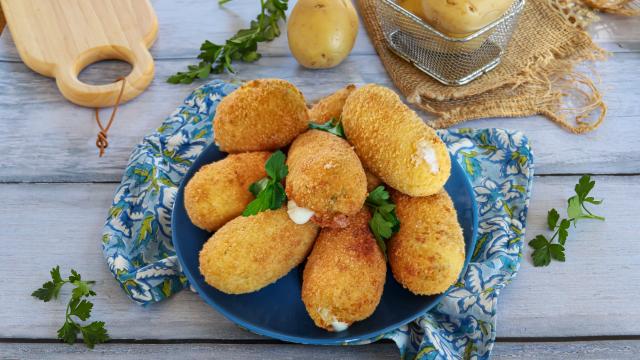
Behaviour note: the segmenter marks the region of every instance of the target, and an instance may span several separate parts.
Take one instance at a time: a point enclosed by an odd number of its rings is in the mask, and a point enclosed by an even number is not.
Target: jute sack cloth
[[[595,45],[588,34],[567,21],[545,0],[528,0],[506,54],[497,68],[464,86],[446,86],[433,79],[396,55],[387,47],[375,9],[375,0],[358,0],[359,9],[372,42],[393,82],[406,97],[409,102],[426,111],[438,115],[437,119],[429,121],[430,125],[437,128],[444,128],[467,120],[492,117],[517,117],[541,114],[573,133],[583,133],[598,128],[606,115],[606,106],[594,82],[586,73],[575,71],[575,65],[584,61],[604,59],[607,53]]]

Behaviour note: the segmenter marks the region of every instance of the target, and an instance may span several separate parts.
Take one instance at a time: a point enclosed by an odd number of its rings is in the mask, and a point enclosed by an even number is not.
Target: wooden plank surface
[[[232,1],[220,8],[215,0],[175,0],[173,1],[154,1],[153,3],[159,22],[159,37],[151,50],[155,59],[195,58],[204,39],[220,43],[234,34],[238,30],[247,26],[255,17],[260,9],[257,1]],[[618,52],[640,51],[640,26],[631,18],[608,15],[601,15],[603,21],[592,25],[590,31],[597,42],[606,50]],[[260,45],[260,52],[267,56],[289,56],[285,24],[282,28],[283,34],[272,42]],[[0,60],[17,61],[19,57],[9,31],[0,38]],[[352,54],[376,54],[361,23],[359,29],[359,34]]]
[[[254,339],[258,337],[237,327],[210,308],[196,295],[187,291],[159,304],[143,308],[128,300],[108,271],[100,250],[100,233],[116,184],[1,184],[0,196],[4,201],[0,215],[4,230],[0,234],[0,243],[5,245],[0,253],[0,272],[3,276],[0,315],[0,338],[52,338],[63,316],[64,304],[59,302],[45,304],[30,297],[30,292],[46,280],[50,268],[59,263],[67,273],[71,267],[81,272],[87,279],[97,279],[94,318],[106,321],[113,339]],[[640,284],[637,280],[640,264],[632,254],[640,253],[636,224],[640,205],[630,194],[640,192],[640,176],[597,176],[594,195],[605,200],[596,212],[608,218],[606,222],[585,221],[572,231],[567,244],[567,263],[553,263],[549,268],[533,268],[529,259],[530,249],[525,245],[522,267],[517,279],[504,290],[499,300],[497,335],[504,338],[525,337],[622,335],[640,335],[640,311],[634,294],[640,294]],[[546,211],[552,207],[563,209],[566,200],[572,193],[577,177],[536,177],[529,216],[528,238],[546,231]]]
[[[157,61],[156,78],[148,90],[134,101],[123,105],[109,134],[109,146],[105,157],[98,159],[95,138],[98,131],[92,110],[71,105],[58,93],[52,80],[35,75],[21,63],[0,63],[0,117],[0,148],[2,152],[0,182],[42,181],[65,182],[119,181],[132,148],[147,134],[157,127],[196,85],[172,85],[165,82],[167,76],[187,64],[186,60]],[[619,53],[608,61],[597,65],[603,79],[606,100],[610,109],[604,124],[597,131],[584,135],[572,135],[542,117],[479,120],[464,123],[460,126],[517,128],[525,132],[533,142],[537,172],[541,174],[593,172],[598,173],[640,173],[640,147],[629,145],[637,142],[638,122],[640,115],[640,102],[633,100],[640,98],[640,73],[631,69],[640,68],[640,57],[633,53]],[[239,65],[240,78],[277,77],[288,79],[301,88],[308,99],[316,99],[349,83],[360,84],[374,82],[392,86],[377,56],[364,55],[352,56],[338,68],[321,71],[300,70],[292,58],[264,58],[259,65]],[[116,64],[108,64],[99,68],[88,69],[81,77],[87,81],[112,80],[127,68]],[[105,108],[103,118],[110,111]],[[422,113],[425,119],[432,118]]]
[[[179,358],[187,360],[208,359],[246,360],[271,358],[284,360],[295,359],[319,360],[330,359],[398,359],[398,352],[393,343],[388,342],[364,346],[323,347],[282,344],[204,344],[200,343],[186,344],[104,344],[90,350],[81,345],[71,346],[56,343],[48,344],[14,343],[0,344],[0,359],[41,359],[45,357],[52,360],[81,359],[133,359],[140,360],[164,358]],[[500,360],[504,359],[567,360],[579,359],[584,360],[635,360],[640,352],[640,341],[636,340],[627,341],[556,342],[496,343],[492,355],[492,359]]]

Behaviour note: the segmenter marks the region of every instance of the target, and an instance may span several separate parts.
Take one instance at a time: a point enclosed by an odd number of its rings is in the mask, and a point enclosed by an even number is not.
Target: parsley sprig
[[[74,318],[84,321],[89,319],[94,304],[85,299],[96,294],[92,289],[92,285],[96,282],[82,280],[81,275],[72,269],[69,278],[63,279],[60,274],[60,269],[57,265],[50,272],[52,280],[46,282],[31,295],[45,302],[58,298],[61,288],[66,284],[70,284],[74,285],[69,303],[67,304],[64,323],[57,333],[59,339],[69,344],[75,343],[78,333],[81,333],[85,344],[90,348],[93,348],[95,344],[102,343],[109,340],[108,334],[105,328],[105,323],[101,321],[96,321],[92,322],[87,325],[83,325],[75,320]]]
[[[250,185],[249,190],[257,198],[247,205],[242,215],[245,216],[250,216],[269,209],[274,210],[279,209],[287,200],[286,194],[282,182],[288,173],[288,168],[285,162],[287,157],[282,151],[278,150],[269,157],[265,164],[265,169],[268,176]]]
[[[309,124],[309,128],[328,132],[332,134],[340,137],[346,139],[342,123],[339,119],[333,118],[332,119],[323,124],[318,124],[311,122]]]
[[[380,185],[371,192],[366,199],[365,204],[370,210],[372,216],[369,222],[369,226],[378,244],[386,258],[386,240],[390,239],[393,235],[399,231],[400,223],[395,212],[395,205],[390,198],[390,196],[383,185]]]
[[[568,205],[567,212],[568,218],[560,219],[560,215],[556,209],[549,210],[547,218],[548,229],[554,232],[550,239],[541,234],[537,236],[528,243],[534,250],[532,254],[533,264],[537,267],[549,265],[552,259],[563,262],[565,261],[565,244],[568,237],[568,231],[572,223],[575,226],[578,220],[587,219],[605,220],[605,218],[600,216],[594,215],[586,206],[587,203],[595,205],[601,204],[603,200],[598,200],[588,195],[595,185],[595,181],[592,181],[588,175],[583,175],[575,187],[576,194],[568,199]]]
[[[196,65],[189,65],[187,71],[174,74],[168,78],[167,82],[175,84],[191,84],[196,78],[205,79],[212,73],[219,74],[226,70],[231,73],[235,72],[232,61],[255,62],[262,56],[257,51],[258,43],[272,40],[280,35],[281,31],[279,25],[280,20],[286,20],[285,12],[288,7],[288,0],[260,0],[261,12],[250,24],[249,28],[240,30],[223,45],[213,43],[207,40],[201,45],[201,51],[198,57],[201,61]],[[219,5],[223,5],[231,0],[219,0]]]

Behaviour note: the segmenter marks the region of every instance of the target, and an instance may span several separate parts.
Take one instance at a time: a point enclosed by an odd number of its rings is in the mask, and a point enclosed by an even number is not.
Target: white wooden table
[[[146,92],[121,108],[109,136],[110,145],[104,158],[98,159],[94,141],[98,130],[90,109],[73,106],[61,97],[52,80],[35,74],[20,62],[8,31],[0,36],[0,196],[3,200],[0,213],[0,358],[166,358],[170,357],[193,358],[264,359],[398,358],[396,347],[390,341],[361,347],[317,347],[286,344],[245,332],[206,305],[198,296],[186,290],[160,304],[143,308],[129,301],[109,272],[100,249],[101,229],[115,189],[134,145],[160,124],[196,85],[168,85],[165,78],[193,62],[202,40],[223,41],[257,14],[258,1],[236,0],[219,9],[214,0],[158,0],[153,2],[160,22],[159,39],[151,50],[156,60],[156,79]],[[640,44],[640,19],[606,17],[590,30],[599,44],[614,53],[609,61],[597,64],[610,113],[600,130],[578,137],[539,117],[519,119],[492,119],[470,122],[463,126],[516,128],[525,131],[534,145],[536,173],[526,238],[546,231],[546,211],[552,207],[563,208],[581,173],[595,174],[595,195],[605,200],[597,212],[607,217],[606,223],[582,221],[567,242],[567,261],[544,268],[532,267],[528,245],[524,247],[522,266],[517,279],[501,293],[494,359],[640,359],[640,230]],[[310,71],[299,67],[288,51],[285,35],[259,49],[265,56],[255,64],[238,64],[239,78],[280,77],[298,85],[309,99],[317,98],[349,83],[379,83],[392,86],[363,28],[350,58],[335,69]],[[49,268],[59,264],[65,272],[74,267],[87,278],[97,280],[93,318],[106,321],[112,341],[91,351],[81,345],[67,346],[54,339],[66,306],[60,302],[44,304],[29,296],[48,276]],[[122,64],[111,62],[90,66],[80,77],[86,81],[107,82],[128,71]]]

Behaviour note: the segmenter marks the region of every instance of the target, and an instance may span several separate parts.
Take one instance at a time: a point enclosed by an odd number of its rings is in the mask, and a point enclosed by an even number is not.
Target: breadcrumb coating
[[[333,326],[336,322],[350,324],[367,318],[374,312],[382,296],[386,275],[386,262],[383,254],[368,227],[370,216],[367,209],[363,209],[351,217],[349,226],[341,229],[331,228],[323,228],[320,232],[303,272],[302,299],[309,314],[317,326],[330,331],[336,330]]]
[[[292,83],[279,79],[259,79],[248,82],[221,100],[217,108],[213,123],[214,131],[214,139],[222,151],[233,153],[251,151],[272,151],[286,146],[301,133],[307,129],[309,120],[308,109],[303,95]]]
[[[443,187],[450,174],[450,158],[445,145],[433,129],[426,125],[417,114],[404,104],[393,90],[377,85],[367,85],[354,91],[347,99],[342,114],[342,122],[346,136],[365,167],[394,189],[411,196],[427,196],[439,192]]]
[[[270,156],[270,152],[250,152],[252,153],[231,154],[224,159],[204,166],[191,178],[184,190],[184,205],[187,213],[193,224],[202,229],[212,232],[216,230],[232,219],[240,215],[249,203],[255,198],[248,189],[251,184],[266,176],[265,163]]]
[[[391,193],[396,206],[396,212],[401,224],[399,232],[391,239],[388,245],[388,258],[394,278],[406,288],[418,295],[432,295],[442,293],[457,281],[465,262],[465,244],[462,230],[458,222],[456,210],[447,192],[443,190],[435,195],[424,197],[410,197],[395,191]]]
[[[318,232],[318,227],[310,222],[304,225],[297,225],[290,220],[285,209],[281,208],[277,210],[268,210],[249,217],[240,216],[229,222],[217,231],[205,244],[199,255],[200,271],[208,284],[227,294],[240,294],[254,292],[274,282],[285,275],[303,261],[311,250]]]
[[[341,115],[345,102],[349,95],[356,89],[355,85],[351,84],[321,99],[310,108],[309,115],[310,121],[318,124],[322,124],[334,118],[339,119]]]
[[[330,133],[318,130],[310,130],[296,138],[288,153],[287,164],[289,169],[289,173],[286,179],[286,192],[288,197],[296,202],[298,206],[312,210],[316,213],[311,220],[323,226],[333,226],[342,227],[347,225],[348,220],[347,216],[355,214],[362,208],[367,195],[367,179],[359,159],[347,141]]]

